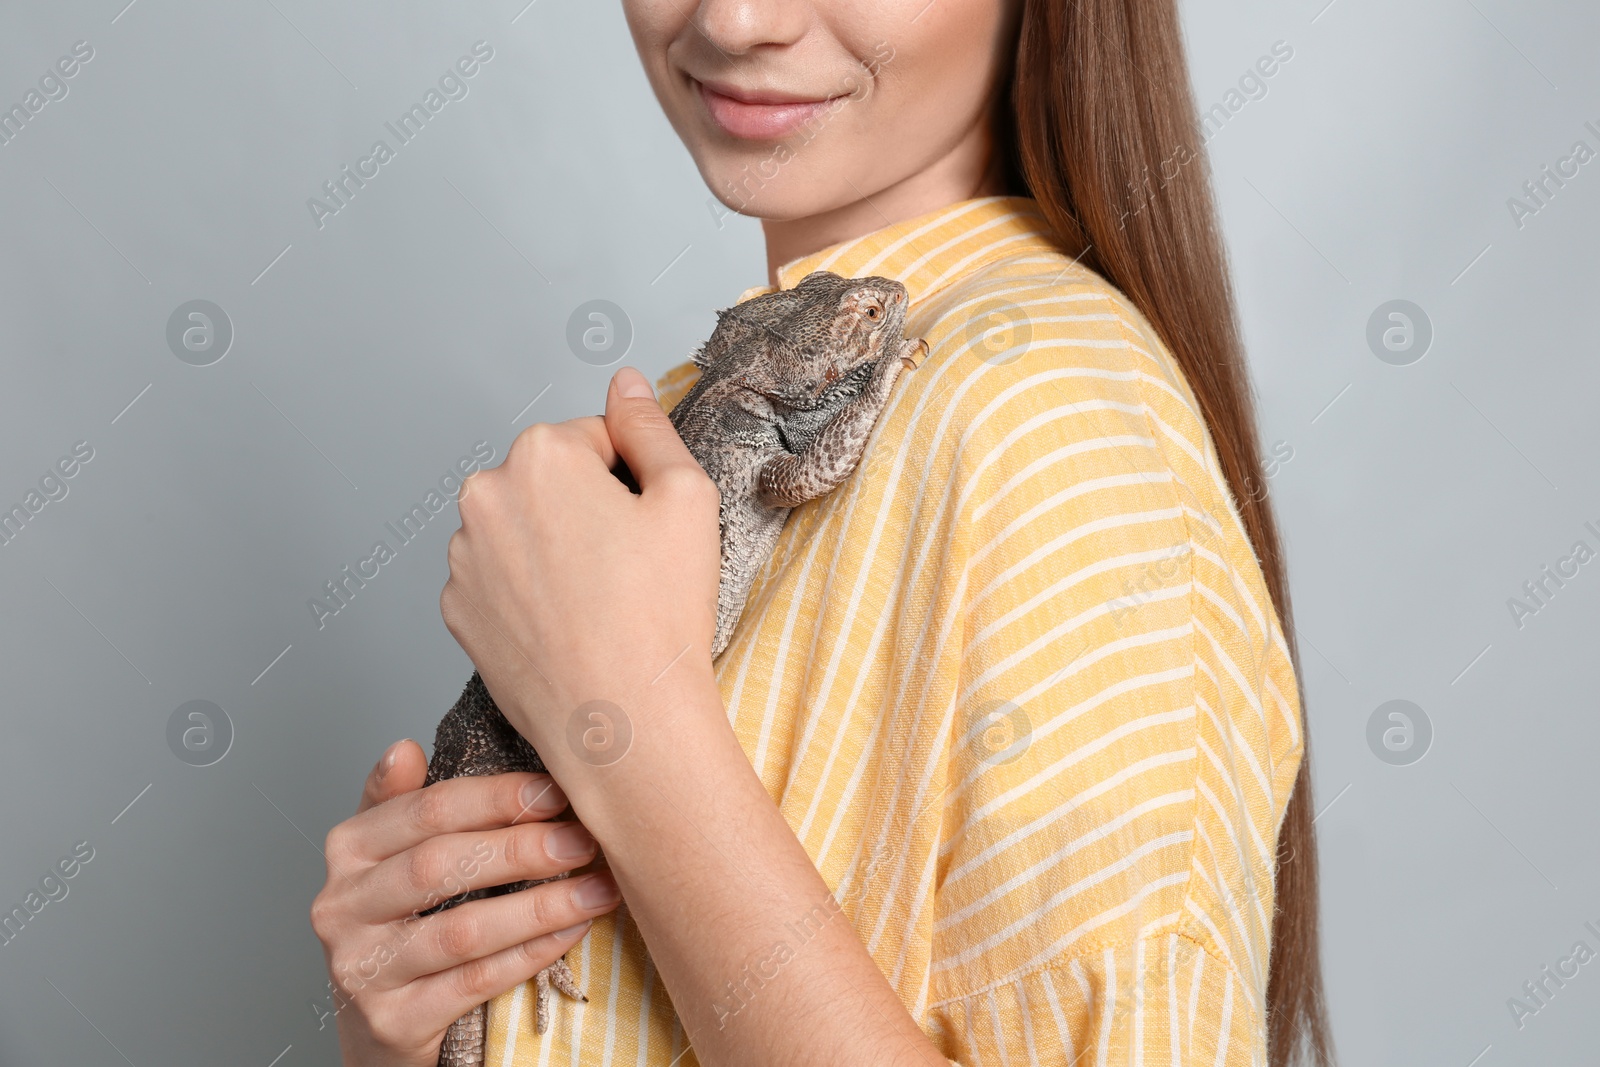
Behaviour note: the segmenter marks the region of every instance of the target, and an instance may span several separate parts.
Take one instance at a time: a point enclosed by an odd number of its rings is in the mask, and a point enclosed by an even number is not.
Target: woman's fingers
[[[391,973],[385,976],[384,985],[392,987],[436,975],[484,964],[500,953],[538,940],[555,931],[566,930],[613,910],[621,899],[613,876],[602,870],[579,877],[549,882],[513,893],[478,899],[427,917],[407,927],[405,946],[394,960]],[[510,985],[515,979],[488,992],[491,997]]]
[[[455,778],[406,792],[360,813],[335,827],[327,837],[328,862],[348,866],[373,865],[438,835],[504,828],[513,824],[548,820],[567,808],[567,798],[548,775],[517,772],[497,775]]]
[[[428,1019],[444,1018],[452,1022],[478,1005],[525,981],[552,964],[575,945],[588,929],[591,921],[585,920],[567,929],[545,934],[415,981],[402,995],[421,1017]]]
[[[421,746],[408,739],[392,745],[367,776],[357,813],[334,827],[327,836],[328,879],[309,908],[312,928],[323,945],[334,987],[345,1000],[339,1026],[347,1057],[357,1047],[378,1058],[361,1062],[433,1064],[441,1032],[469,1009],[547,967],[581,937],[587,921],[616,907],[620,898],[609,872],[559,879],[515,893],[485,898],[425,916],[419,913],[466,891],[566,873],[593,860],[598,848],[580,823],[548,823],[569,805],[549,775],[519,773],[452,779],[425,787],[427,761]],[[418,980],[427,980],[437,996],[418,989]]]
[[[577,821],[532,823],[493,830],[438,835],[377,864],[365,874],[355,916],[360,921],[374,924],[407,918],[467,891],[494,887],[520,881],[551,878],[592,862],[598,847],[589,832]]]
[[[696,492],[708,492],[715,501],[715,484],[690,451],[656,398],[649,382],[636,368],[623,367],[614,375],[607,393],[604,427],[616,452],[627,464],[644,493],[651,494],[655,485],[693,484]]]
[[[576,417],[565,421],[565,425],[570,427],[588,441],[607,468],[614,466],[618,456],[606,427],[604,415]]]
[[[358,814],[411,790],[420,788],[426,776],[427,758],[419,744],[408,738],[396,742],[388,748],[366,778],[361,799],[357,810]]]

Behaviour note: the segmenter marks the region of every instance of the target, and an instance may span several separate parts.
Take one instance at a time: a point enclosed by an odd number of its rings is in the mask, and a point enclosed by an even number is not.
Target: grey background
[[[0,154],[0,503],[10,506],[80,439],[95,456],[0,555],[0,646],[6,733],[0,749],[0,911],[17,904],[80,839],[95,856],[0,954],[0,1063],[333,1065],[337,1043],[310,1007],[327,978],[305,912],[323,876],[322,835],[352,810],[363,775],[390,740],[430,733],[471,669],[437,615],[452,505],[319,631],[306,604],[481,439],[500,456],[523,425],[598,412],[611,370],[577,360],[565,345],[568,314],[593,298],[624,307],[636,334],[627,358],[653,376],[681,359],[744,287],[765,281],[758,225],[708,211],[706,190],[653,101],[616,4],[550,0],[460,4],[103,0],[0,7],[0,104],[14,104],[80,38],[96,55]],[[1519,229],[1506,201],[1600,122],[1600,9],[1584,2],[1188,0],[1184,7],[1196,97],[1209,107],[1280,39],[1295,53],[1209,142],[1261,406],[1263,441],[1293,450],[1269,480],[1286,533],[1315,755],[1329,999],[1345,1064],[1587,1063],[1595,1056],[1600,963],[1590,963],[1519,1029],[1505,1003],[1600,924],[1595,641],[1600,562],[1587,565],[1519,629],[1505,602],[1581,539],[1600,549],[1595,408],[1600,161],[1590,163]],[[320,231],[305,204],[481,38],[496,52],[454,100]],[[167,348],[167,317],[193,298],[220,304],[236,332],[225,359],[195,368]],[[167,748],[168,717],[196,698],[222,706],[236,734],[221,762],[194,768]],[[1394,367],[1367,348],[1368,316],[1393,298],[1421,305],[1436,334],[1423,360]],[[1368,717],[1395,698],[1423,708],[1434,734],[1425,759],[1396,767],[1368,749]]]

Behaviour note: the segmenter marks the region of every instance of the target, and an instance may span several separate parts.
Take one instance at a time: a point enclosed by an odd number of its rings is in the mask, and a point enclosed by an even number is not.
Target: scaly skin
[[[846,279],[827,272],[813,272],[793,288],[745,302],[723,312],[713,336],[693,359],[703,372],[670,414],[675,428],[720,490],[721,574],[713,659],[722,652],[732,635],[754,578],[770,555],[792,507],[835,489],[858,466],[869,434],[901,369],[915,367],[926,344],[902,339],[907,300],[902,284],[886,278]]]
[[[546,773],[546,768],[533,747],[511,726],[495,704],[476,670],[456,703],[439,724],[424,786],[447,778],[515,772]],[[484,1067],[487,1026],[487,1005],[480,1005],[448,1027],[441,1046],[438,1067]],[[537,975],[537,1028],[541,1034],[548,1028],[548,989],[552,986],[577,1000],[586,1001],[563,957]],[[487,889],[475,890],[448,900],[423,914],[432,914],[471,900],[518,891],[553,879],[521,881]]]
[[[792,507],[836,489],[858,466],[871,431],[901,371],[914,368],[928,349],[924,341],[903,339],[907,295],[901,283],[885,278],[848,279],[816,271],[794,287],[722,310],[711,338],[691,357],[703,372],[669,415],[676,430],[719,489],[721,554],[717,624],[711,652],[718,657],[730,640],[755,577],[770,556]],[[535,750],[506,721],[475,671],[459,699],[440,723],[425,785],[456,776],[546,770]],[[482,1005],[450,1026],[442,1045],[437,1067],[484,1067],[487,1008]],[[541,1034],[549,1027],[549,988],[584,1001],[563,958],[536,976],[536,1025]],[[468,899],[516,891],[540,883],[525,880],[447,901],[437,911]],[[615,474],[637,492],[631,472],[619,461]]]

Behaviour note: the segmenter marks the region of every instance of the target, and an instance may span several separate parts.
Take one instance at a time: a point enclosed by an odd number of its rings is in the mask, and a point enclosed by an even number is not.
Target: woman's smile
[[[1021,0],[827,0],[701,0],[623,0],[625,14],[654,93],[713,194],[726,209],[763,220],[770,280],[777,265],[898,218],[910,218],[957,199],[1000,192],[998,155],[992,150],[990,113],[1003,88],[1018,30]]]
[[[722,82],[709,83],[690,78],[710,118],[725,133],[737,138],[755,140],[779,140],[810,123],[851,94],[818,98],[767,90],[747,90]]]

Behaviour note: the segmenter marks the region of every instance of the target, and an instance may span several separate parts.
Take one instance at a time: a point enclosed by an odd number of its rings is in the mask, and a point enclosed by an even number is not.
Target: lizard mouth
[[[813,390],[814,397],[819,399],[830,392],[841,383],[848,382],[854,385],[862,385],[870,375],[870,367],[875,361],[875,357],[868,357],[844,367],[830,367],[825,371]]]

